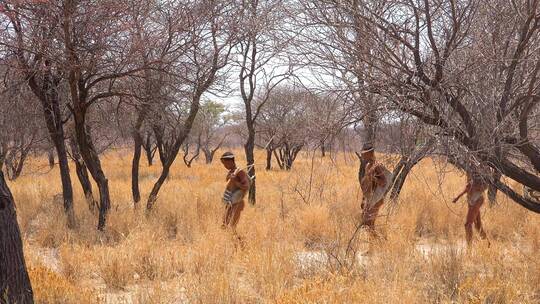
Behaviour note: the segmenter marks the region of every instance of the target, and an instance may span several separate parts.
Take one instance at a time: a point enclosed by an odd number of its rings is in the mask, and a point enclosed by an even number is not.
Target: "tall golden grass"
[[[61,205],[51,198],[61,190],[57,169],[45,172],[46,158],[32,159],[24,176],[10,184],[17,206],[31,279],[37,303],[529,303],[540,302],[540,264],[535,259],[540,251],[539,217],[501,196],[497,206],[482,208],[483,220],[492,243],[490,248],[478,238],[470,251],[465,248],[463,223],[467,203],[451,204],[452,197],[462,189],[465,176],[435,160],[425,160],[413,170],[398,203],[386,203],[377,221],[378,240],[362,231],[350,242],[361,212],[356,160],[349,155],[337,154],[334,159],[306,153],[296,162],[292,171],[264,171],[262,162],[257,167],[258,203],[245,208],[237,230],[244,240],[242,244],[227,231],[219,229],[223,208],[220,201],[226,173],[218,161],[208,166],[199,161],[188,169],[178,160],[160,194],[153,213],[148,216],[132,207],[130,181],[130,154],[127,149],[105,154],[103,161],[110,185],[113,204],[105,233],[96,232],[96,216],[89,212],[74,173],[75,205],[79,228],[66,230]],[[143,163],[141,170],[141,187],[143,195],[147,195],[159,172],[159,165],[148,167]],[[258,153],[258,161],[265,157]]]

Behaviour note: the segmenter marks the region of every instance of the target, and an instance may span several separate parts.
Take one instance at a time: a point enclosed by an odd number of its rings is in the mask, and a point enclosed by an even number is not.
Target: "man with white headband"
[[[365,144],[361,152],[361,157],[366,163],[366,168],[364,177],[361,180],[361,187],[363,194],[363,198],[361,206],[362,210],[362,219],[361,226],[367,226],[373,233],[376,218],[380,209],[384,202],[384,198],[389,185],[391,181],[391,173],[380,163],[376,162],[374,147],[370,144]]]
[[[225,214],[224,212],[222,227],[225,228],[230,227],[236,234],[236,229],[241,213],[244,208],[244,197],[250,186],[250,181],[245,171],[236,166],[234,154],[231,152],[225,152],[220,159],[223,165],[228,171],[226,178],[227,184],[222,200],[225,206]]]

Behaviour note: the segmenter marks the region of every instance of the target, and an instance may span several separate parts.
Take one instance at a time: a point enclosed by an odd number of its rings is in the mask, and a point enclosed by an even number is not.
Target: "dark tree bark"
[[[151,132],[148,132],[143,143],[143,147],[145,151],[146,159],[147,157],[148,166],[152,166],[153,164],[153,159],[157,150],[157,146],[153,145],[152,142],[152,137]]]
[[[176,137],[170,145],[165,145],[163,138],[163,130],[156,126],[153,127],[156,138],[159,154],[162,164],[162,171],[158,179],[154,184],[148,198],[146,207],[148,212],[152,209],[157,199],[158,194],[163,184],[169,175],[170,169],[176,158],[180,149],[190,132],[199,109],[201,94],[207,89],[211,82],[205,82],[202,88],[197,89],[193,99],[191,103],[190,112],[183,125],[183,132]]]
[[[272,157],[273,149],[272,149],[268,147],[266,150],[266,165],[265,169],[268,171],[269,170],[271,170],[272,164]]]
[[[188,168],[191,168],[192,162],[196,159],[197,159],[200,153],[201,147],[201,135],[199,135],[197,140],[195,153],[190,157],[189,156],[189,150],[190,144],[186,143],[183,148],[184,151],[183,160],[185,164]]]
[[[24,257],[23,248],[20,232],[17,220],[15,202],[2,173],[0,171],[0,303],[20,303],[22,304],[33,303],[33,292],[27,271]]]
[[[97,211],[98,205],[93,196],[93,191],[91,182],[88,174],[88,170],[78,150],[78,146],[73,135],[70,139],[70,142],[72,157],[76,167],[76,172],[82,189],[90,211],[93,215]]]
[[[303,145],[293,145],[292,147],[286,142],[278,148],[277,149],[278,153],[275,153],[278,164],[282,170],[291,170],[294,162],[298,154],[301,150],[303,147]]]
[[[364,124],[365,128],[363,138],[363,144],[370,144],[375,145],[376,134],[375,129],[375,122],[372,116],[368,115],[367,114],[364,118]],[[365,175],[365,170],[367,163],[361,158],[359,154],[356,155],[358,156],[360,161],[358,173],[358,178],[359,184]]]
[[[143,143],[143,139],[140,133],[141,128],[146,117],[147,109],[143,108],[139,113],[138,117],[133,130],[132,131],[132,135],[134,143],[134,149],[132,163],[132,196],[135,208],[137,208],[141,198],[140,194],[139,183],[139,171],[140,161]]]
[[[93,84],[87,81],[92,75],[84,75],[78,54],[76,44],[81,42],[73,37],[74,33],[73,18],[77,8],[77,3],[73,1],[67,1],[63,8],[64,20],[62,24],[63,34],[63,39],[67,60],[67,76],[71,105],[70,110],[72,111],[76,138],[80,153],[92,177],[97,184],[100,196],[98,223],[97,229],[101,231],[105,229],[107,214],[110,208],[110,197],[108,181],[102,168],[98,153],[94,146],[89,130],[86,129],[88,125],[86,121],[88,109],[91,104],[102,98],[115,96],[115,93],[109,92],[91,95]],[[119,77],[108,75],[114,79]],[[109,77],[102,77],[100,79],[109,79]]]
[[[254,160],[255,136],[255,129],[253,121],[251,117],[249,117],[246,119],[248,127],[248,138],[244,147],[245,151],[248,170],[248,175],[252,182],[251,183],[248,196],[249,203],[253,205],[256,203],[256,182]]]
[[[60,105],[60,98],[58,94],[57,87],[59,83],[59,79],[55,79],[51,74],[49,69],[43,74],[43,86],[39,86],[37,82],[36,75],[34,74],[28,76],[28,82],[31,89],[41,102],[48,131],[57,154],[62,187],[62,192],[64,203],[64,208],[67,218],[67,227],[72,228],[76,227],[76,222],[73,204],[73,191],[69,167],[67,150],[66,148],[64,130]]]
[[[398,163],[398,165],[394,168],[391,187],[388,191],[390,192],[390,199],[395,201],[399,196],[409,174],[414,167],[428,154],[433,151],[435,140],[430,140],[423,145],[414,149],[411,153],[407,155],[403,155]]]
[[[48,160],[49,166],[51,169],[54,168],[55,162],[54,149],[49,149],[48,152]]]
[[[142,146],[142,142],[140,134],[135,130],[133,135],[134,143],[134,148],[132,164],[132,196],[135,208],[137,208],[141,198],[140,194],[139,183],[139,166],[141,155]]]
[[[1,143],[0,144],[0,171],[2,171],[8,151],[8,147],[7,143],[3,142]]]
[[[99,212],[97,229],[101,231],[105,229],[107,214],[110,208],[110,195],[109,191],[108,180],[103,172],[100,160],[89,133],[86,129],[85,116],[86,116],[85,111],[80,108],[77,104],[74,108],[74,112],[76,135],[79,151],[89,172],[96,183],[100,194]]]
[[[6,169],[7,175],[9,180],[15,180],[21,175],[24,165],[26,159],[29,152],[29,148],[28,150],[24,150],[19,153],[16,151],[12,151],[12,153],[8,153],[8,155],[5,160]]]
[[[211,164],[213,161],[215,153],[215,149],[214,152],[207,148],[203,148],[203,152],[205,156],[205,163],[207,164]]]
[[[21,175],[26,159],[34,145],[35,139],[36,134],[32,134],[29,138],[26,134],[22,134],[14,139],[12,149],[9,149],[5,158],[5,164],[7,167],[7,176],[9,180],[15,180]]]
[[[165,137],[163,126],[159,125],[155,125],[152,127],[156,142],[156,147],[161,164],[163,165],[165,164],[168,157],[168,152],[166,143],[164,139],[164,135]]]
[[[47,152],[47,157],[49,161],[49,168],[54,168],[54,149],[49,149]]]
[[[206,164],[211,164],[213,161],[215,154],[221,147],[225,141],[226,138],[228,134],[225,134],[221,139],[217,145],[212,149],[211,150],[209,141],[202,145],[202,149],[205,156],[205,160]]]
[[[497,194],[498,190],[496,186],[494,184],[490,184],[488,188],[488,199],[490,203],[490,206],[492,206],[496,205],[497,201]],[[493,175],[492,173],[492,178],[494,181],[498,181],[500,182],[502,175],[500,172],[494,170]]]
[[[46,58],[45,54],[41,53],[35,54],[33,62],[25,56],[26,47],[23,37],[24,35],[18,15],[14,14],[9,18],[17,38],[17,46],[15,49],[15,55],[22,69],[23,74],[30,88],[34,94],[41,103],[48,131],[57,153],[59,163],[64,203],[64,208],[67,218],[67,225],[70,229],[76,226],[76,222],[73,207],[73,194],[65,144],[62,117],[60,109],[60,99],[57,88],[62,79],[60,75],[53,75],[51,64]]]

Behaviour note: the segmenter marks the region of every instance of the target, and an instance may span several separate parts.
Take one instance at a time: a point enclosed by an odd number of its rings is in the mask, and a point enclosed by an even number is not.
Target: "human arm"
[[[387,181],[384,172],[384,168],[381,164],[377,164],[374,166],[369,168],[370,172],[370,175],[374,177],[373,178],[374,182],[379,186],[382,187],[386,186]]]
[[[455,203],[466,193],[470,190],[471,184],[469,183],[468,182],[464,190],[459,194],[458,195],[458,196],[454,198],[452,202]]]
[[[235,184],[236,187],[242,190],[247,191],[249,188],[249,177],[248,177],[246,172],[242,170],[239,170],[232,179]]]

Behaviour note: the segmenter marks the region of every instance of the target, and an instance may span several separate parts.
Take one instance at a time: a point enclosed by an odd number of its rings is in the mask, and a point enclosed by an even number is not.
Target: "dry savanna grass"
[[[57,168],[47,172],[45,158],[31,159],[24,176],[10,184],[16,200],[30,274],[37,303],[532,303],[540,301],[540,263],[534,260],[540,249],[540,218],[500,195],[497,206],[482,208],[483,219],[492,243],[492,247],[477,239],[473,250],[465,249],[463,223],[467,203],[451,204],[451,198],[462,189],[465,177],[437,160],[425,160],[413,170],[398,203],[386,203],[377,222],[378,239],[373,239],[363,230],[350,241],[360,214],[360,193],[356,176],[357,162],[351,155],[340,154],[324,158],[304,153],[290,172],[264,171],[262,162],[257,164],[258,202],[256,206],[247,206],[242,215],[238,229],[243,243],[219,228],[223,207],[220,202],[225,172],[218,161],[210,165],[198,162],[188,169],[178,160],[161,192],[153,213],[148,216],[132,207],[130,187],[130,154],[128,150],[119,150],[103,156],[104,169],[109,179],[113,206],[108,219],[107,232],[96,232],[96,216],[89,212],[74,173],[75,204],[79,227],[71,231],[65,229],[62,205],[52,199],[61,189]],[[143,197],[147,195],[159,171],[159,164],[149,167],[141,162],[141,186]]]

